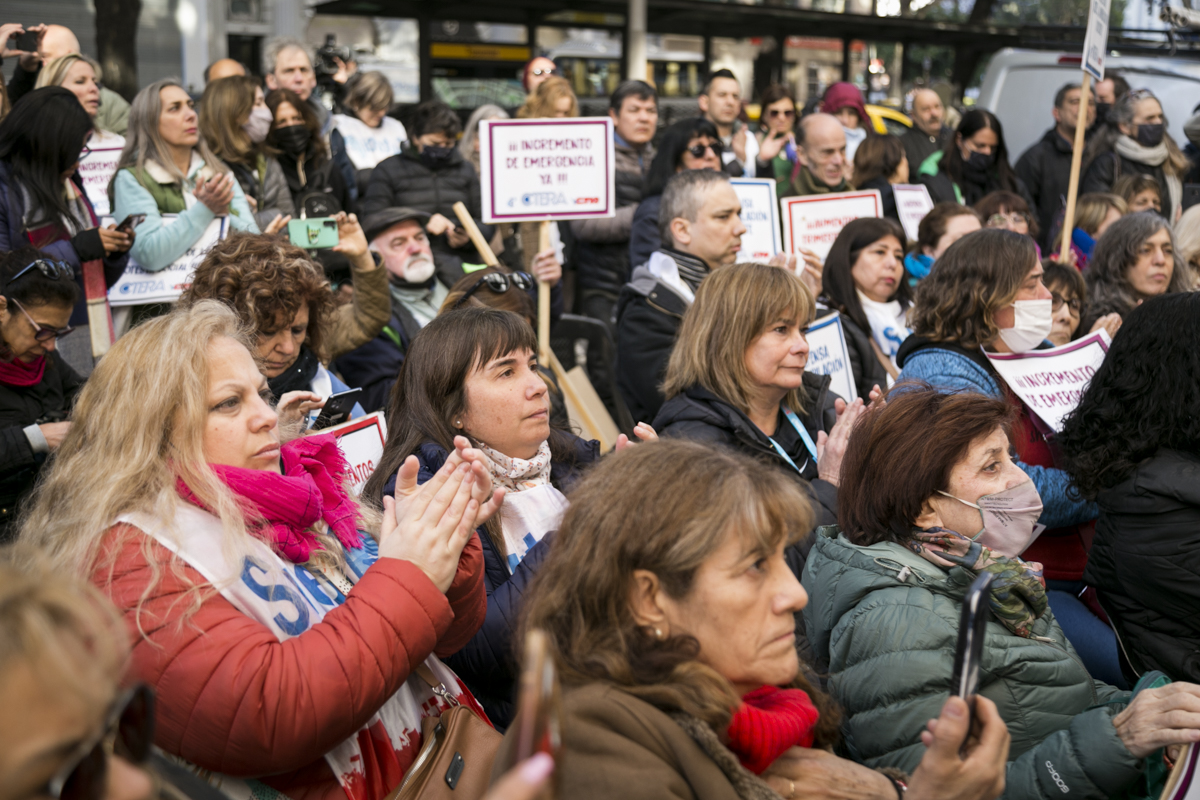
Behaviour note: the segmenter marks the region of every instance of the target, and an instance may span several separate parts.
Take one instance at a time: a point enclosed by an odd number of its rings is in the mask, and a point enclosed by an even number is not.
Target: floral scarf
[[[533,458],[528,460],[510,457],[483,444],[479,448],[486,457],[487,466],[492,476],[495,485],[505,489],[509,492],[519,492],[539,486],[550,485],[551,455],[548,441],[544,441]]]
[[[1042,564],[1007,558],[956,532],[944,528],[936,527],[927,529],[914,529],[914,538],[907,544],[911,550],[926,560],[944,569],[960,566],[977,573],[986,571],[995,575],[990,592],[989,604],[997,619],[1014,634],[1031,639],[1033,622],[1044,614],[1048,606]]]

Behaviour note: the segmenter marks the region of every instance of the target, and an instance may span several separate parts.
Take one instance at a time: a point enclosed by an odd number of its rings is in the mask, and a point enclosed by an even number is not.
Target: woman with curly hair
[[[1200,680],[1200,554],[1195,545],[1200,513],[1200,352],[1190,344],[1200,339],[1200,295],[1182,292],[1148,300],[1130,313],[1077,407],[1057,438],[1080,493],[1099,502],[1096,536],[1084,576],[1088,585],[1095,586],[1124,646],[1124,652],[1135,674],[1157,669],[1177,680]]]
[[[195,271],[192,282],[179,301],[184,306],[212,298],[231,306],[256,336],[255,354],[285,417],[321,407],[325,398],[349,388],[323,365],[376,337],[391,316],[386,270],[376,265],[355,215],[338,214],[340,244],[333,249],[347,256],[353,264],[353,302],[336,307],[332,289],[320,266],[306,252],[280,237],[233,234],[213,247]],[[365,413],[356,404],[354,417]]]
[[[560,77],[552,76],[543,81],[527,98],[525,102],[516,112],[516,117],[521,119],[544,118],[561,118],[578,117],[580,112],[577,98],[568,81]]]
[[[1018,412],[1011,439],[1019,460],[1016,464],[1029,475],[1045,507],[1038,521],[1048,529],[1024,551],[1023,557],[1044,565],[1053,611],[1094,676],[1119,685],[1122,681],[1111,633],[1074,597],[1087,559],[1088,527],[1097,514],[1096,505],[1069,492],[1070,476],[1056,462],[1055,455],[1033,413],[1011,392],[993,368],[983,350],[1002,353],[1025,352],[1051,346],[1046,340],[1053,328],[1053,313],[1064,300],[1053,296],[1043,283],[1043,270],[1032,238],[1004,230],[986,229],[967,236],[950,246],[920,287],[908,320],[913,332],[900,347],[896,357],[901,370],[898,381],[921,380],[945,391],[970,391],[1005,400]]]
[[[1141,302],[1161,294],[1189,291],[1190,285],[1186,267],[1175,268],[1175,240],[1170,225],[1165,218],[1154,212],[1147,211],[1127,215],[1113,223],[1097,241],[1087,272],[1089,317],[1084,324],[1090,326],[1101,316],[1117,312],[1123,317]]]

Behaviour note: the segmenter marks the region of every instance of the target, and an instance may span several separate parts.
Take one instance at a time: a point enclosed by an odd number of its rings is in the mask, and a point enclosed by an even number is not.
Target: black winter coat
[[[859,396],[866,402],[872,388],[877,385],[886,392],[888,372],[875,354],[869,329],[864,331],[847,314],[841,313],[841,319],[845,335],[852,376]],[[827,304],[828,300],[821,301]]]
[[[795,478],[804,488],[812,501],[817,526],[837,524],[837,487],[818,477],[817,467],[804,442],[780,412],[775,439],[799,468],[799,473],[777,452],[766,435],[741,411],[714,394],[696,385],[665,402],[652,424],[661,437],[684,439],[727,447],[774,464]],[[834,402],[838,397],[829,390],[831,377],[804,373],[803,386],[806,396],[806,412],[797,415],[814,443],[819,432],[831,430],[837,418]],[[815,536],[815,528],[787,554],[789,563],[799,578]]]
[[[406,147],[402,152],[379,163],[375,168],[365,194],[359,202],[363,218],[389,207],[408,207],[431,214],[441,214],[458,227],[458,218],[453,209],[455,202],[464,203],[486,241],[490,241],[494,233],[494,227],[481,222],[481,190],[478,176],[472,164],[464,159],[456,147],[450,158],[435,169],[423,162],[415,147]],[[483,258],[469,241],[463,248],[452,248],[444,235],[429,237],[436,260],[456,270],[461,268],[462,262],[483,263]]]
[[[1155,178],[1159,183],[1163,206],[1163,216],[1168,220],[1173,220],[1174,211],[1167,186],[1166,176],[1162,165],[1152,166],[1128,159],[1112,151],[1100,154],[1086,167],[1079,190],[1080,194],[1092,192],[1111,192],[1114,184],[1122,175],[1145,174]]]
[[[1083,580],[1098,590],[1102,604],[1116,627],[1128,658],[1136,671],[1161,670],[1176,681],[1200,682],[1200,454],[1163,450],[1139,466],[1128,479],[1099,494],[1100,516]]]
[[[524,593],[548,553],[555,534],[548,534],[529,551],[511,574],[506,561],[496,550],[488,533],[481,527],[477,532],[483,548],[485,565],[484,580],[487,597],[487,612],[483,626],[463,649],[444,660],[468,687],[483,707],[492,723],[502,732],[510,724],[515,713],[515,693],[519,667],[513,646]],[[567,494],[586,466],[599,459],[600,442],[571,436],[574,447],[573,463],[551,462],[551,484]],[[449,453],[439,445],[430,442],[421,446],[415,454],[420,462],[418,484],[426,483],[443,465]],[[394,475],[383,488],[386,496],[395,492]]]
[[[634,272],[634,280],[622,288],[616,308],[616,359],[617,385],[634,422],[648,421],[654,418],[664,401],[659,388],[665,375],[666,366],[675,343],[683,315],[690,303],[667,284],[660,282],[647,270],[639,269]]]
[[[85,381],[61,357],[56,350],[46,356],[46,366],[42,381],[30,387],[17,387],[0,384],[0,541],[6,541],[14,532],[8,529],[16,515],[18,503],[32,489],[47,455],[34,452],[22,428],[37,423],[66,421],[76,396]]]
[[[922,173],[917,178],[917,182],[926,185],[934,203],[951,202],[972,206],[988,194],[1005,189],[995,173],[989,173],[984,184],[973,183],[965,178],[957,184],[948,173],[939,166],[937,173],[933,175]],[[1014,191],[1022,197],[1032,209],[1035,205],[1025,184],[1019,177],[1015,177],[1016,185]]]
[[[870,190],[874,189],[880,191],[883,216],[898,222],[900,221],[893,191],[891,184],[883,177],[878,177],[855,188],[859,190]]]
[[[1037,240],[1043,250],[1048,249],[1048,238],[1056,215],[1065,208],[1065,199],[1068,191],[1073,148],[1073,143],[1066,140],[1055,128],[1050,128],[1041,139],[1022,154],[1014,168],[1018,176],[1025,185],[1034,202],[1032,208],[1037,217],[1040,230]]]

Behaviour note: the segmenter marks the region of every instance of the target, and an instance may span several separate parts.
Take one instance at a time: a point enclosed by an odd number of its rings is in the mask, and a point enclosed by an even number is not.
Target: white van
[[[1076,53],[1032,51],[1007,48],[997,52],[989,63],[976,105],[991,111],[1002,121],[1009,158],[1012,164],[1054,124],[1051,113],[1055,93],[1065,83],[1081,83],[1081,56]],[[1169,132],[1181,148],[1187,143],[1182,127],[1200,101],[1200,62],[1179,58],[1138,55],[1110,55],[1106,61],[1106,72],[1118,72],[1134,89],[1149,88],[1160,99],[1167,119]]]

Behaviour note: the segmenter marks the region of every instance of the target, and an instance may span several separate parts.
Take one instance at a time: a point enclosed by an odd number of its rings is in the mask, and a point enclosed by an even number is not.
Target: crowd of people
[[[1200,742],[1200,562],[1191,548],[1200,497],[1200,305],[1200,211],[1183,206],[1197,163],[1169,136],[1159,99],[1113,75],[1085,99],[1074,83],[1056,92],[1044,136],[1023,154],[1008,153],[1002,120],[985,108],[953,109],[931,88],[915,90],[906,135],[879,133],[857,86],[839,82],[803,109],[788,86],[766,86],[751,120],[738,76],[724,68],[709,75],[694,115],[660,127],[655,86],[626,80],[611,94],[616,214],[549,225],[484,223],[479,174],[482,121],[578,117],[580,103],[552,60],[538,56],[521,73],[528,98],[515,110],[485,104],[466,118],[440,100],[398,109],[387,76],[340,62],[333,96],[318,91],[310,47],[292,39],[269,43],[260,80],[231,58],[210,64],[201,93],[167,78],[121,99],[67,27],[1,24],[2,56],[18,62],[0,97],[0,687],[8,713],[0,756],[0,798],[77,800],[375,800],[433,795],[413,787],[457,708],[483,726],[444,778],[452,790],[464,770],[495,800],[559,797],[864,800],[962,800],[1157,797],[1183,746]],[[772,177],[778,198],[876,189],[883,215],[847,222],[824,257],[803,249],[759,263],[742,259],[743,212],[733,177]],[[1103,330],[1109,352],[1058,434],[1017,396],[987,357],[1049,349]],[[602,345],[564,335],[621,430],[610,452],[579,434],[559,367],[539,360],[539,314],[554,332],[591,330]],[[561,684],[554,751],[516,761],[529,728],[517,701],[525,643],[542,640]],[[369,476],[354,474],[334,435],[313,428],[331,396],[357,390],[350,418],[381,414],[387,438]],[[977,574],[992,576],[976,696],[950,696],[963,597]],[[186,262],[192,270],[176,299],[103,314],[105,293],[134,267],[153,276]],[[837,311],[853,397],[810,365],[809,325]],[[934,202],[911,242],[900,222],[893,186],[923,184]],[[300,246],[289,224],[321,218],[337,236],[328,247]],[[1064,216],[1077,127],[1088,141],[1073,219]],[[87,169],[98,149],[120,150],[105,181]],[[37,33],[37,51],[8,50],[12,34]]]

